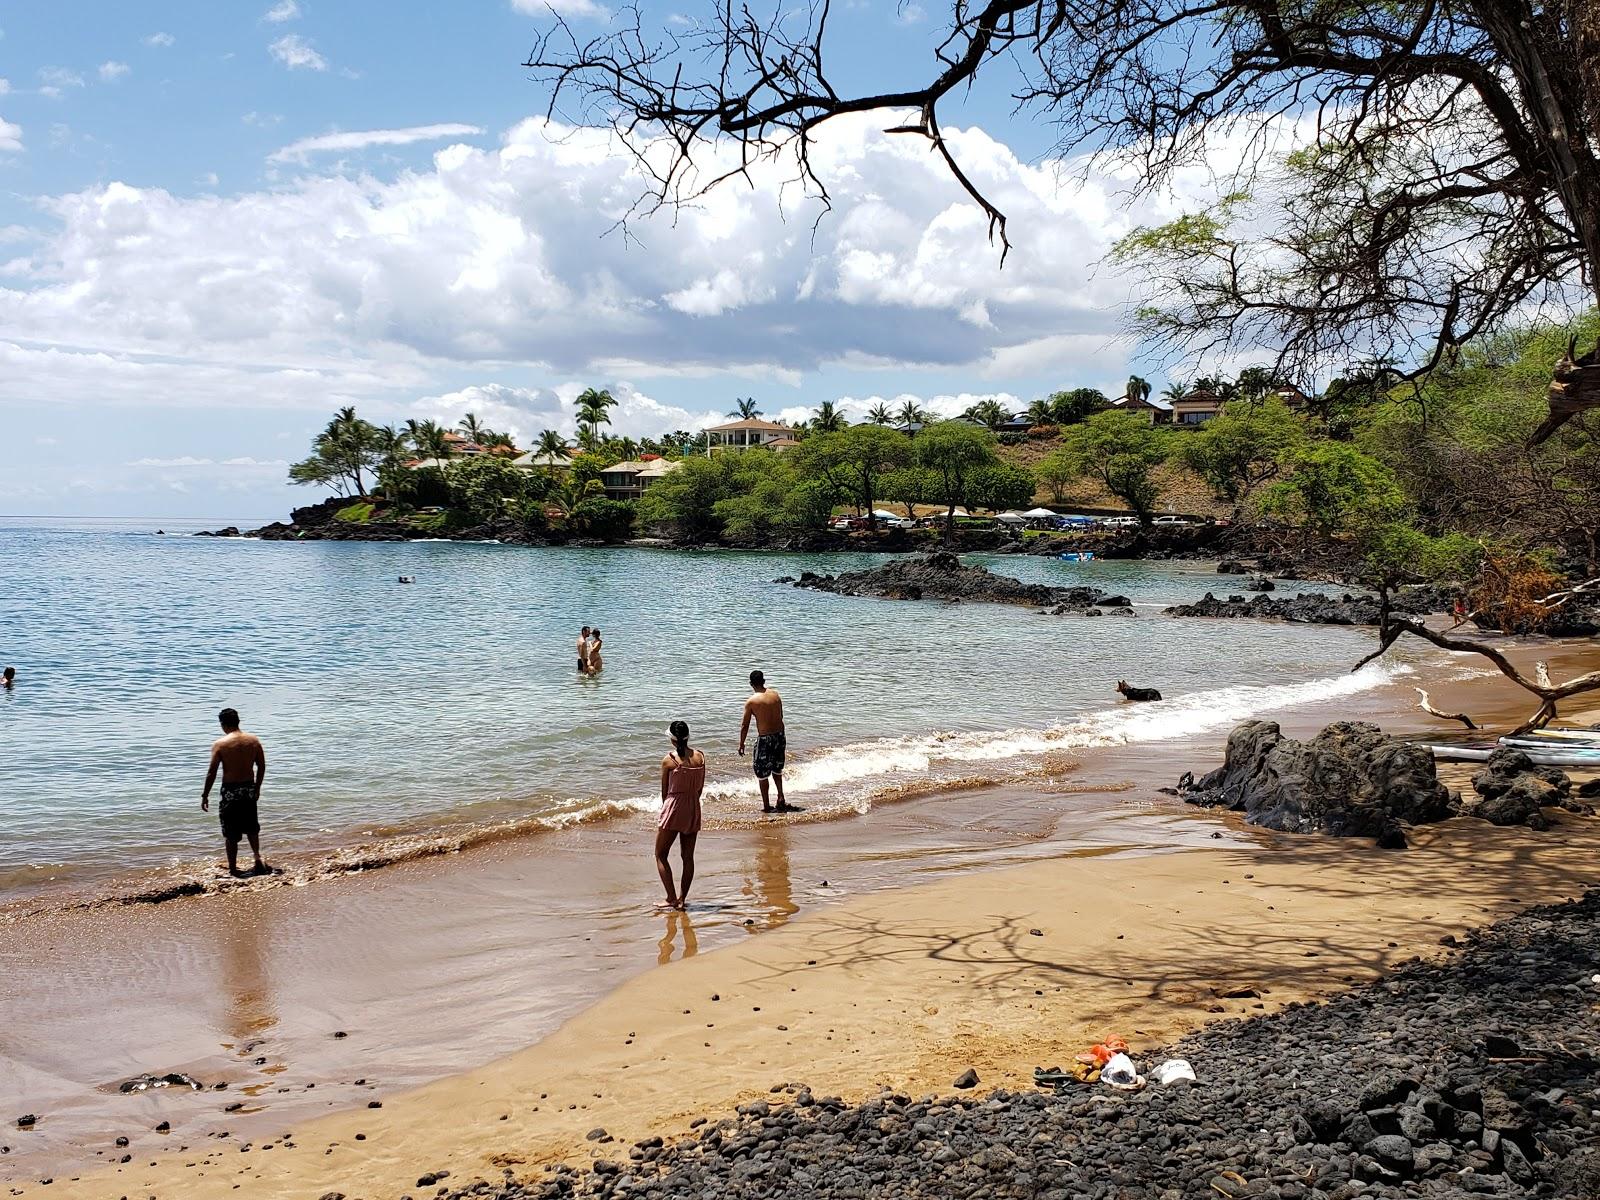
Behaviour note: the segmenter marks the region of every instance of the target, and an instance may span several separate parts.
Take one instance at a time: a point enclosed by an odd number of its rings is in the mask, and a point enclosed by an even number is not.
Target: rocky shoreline
[[[1414,959],[1385,978],[1322,1003],[1290,1004],[1281,1012],[1211,1025],[1166,1048],[1133,1053],[1145,1067],[1171,1057],[1191,1063],[1198,1080],[1119,1091],[1100,1083],[1067,1082],[1047,1091],[913,1097],[886,1092],[854,1107],[793,1081],[668,1143],[658,1136],[618,1150],[586,1168],[546,1167],[544,1177],[447,1183],[439,1192],[454,1199],[563,1200],[568,1197],[816,1197],[820,1200],[935,1196],[1067,1200],[1234,1198],[1354,1200],[1358,1197],[1595,1196],[1600,1186],[1600,1030],[1592,1014],[1600,989],[1600,890],[1578,900],[1531,910],[1482,930],[1449,932],[1439,939],[1454,952],[1442,963]],[[446,1177],[429,1171],[416,1186],[431,1189]]]
[[[941,551],[854,572],[847,572],[834,576],[804,572],[797,578],[785,577],[775,582],[843,596],[898,600],[939,600],[949,602],[969,601],[1026,606],[1058,614],[1100,615],[1107,612],[1133,616],[1130,599],[1090,587],[1062,587],[1027,583],[977,567],[964,565],[955,553]]]

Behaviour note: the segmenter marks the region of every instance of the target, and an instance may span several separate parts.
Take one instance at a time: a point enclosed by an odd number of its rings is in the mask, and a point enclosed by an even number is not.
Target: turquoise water
[[[1383,669],[1345,676],[1371,636],[1358,630],[1161,619],[1158,607],[1227,586],[1205,564],[1065,563],[1041,558],[968,556],[1006,574],[1046,582],[1086,582],[1132,596],[1138,618],[1049,617],[1009,607],[856,601],[774,585],[776,576],[867,566],[870,556],[520,548],[449,543],[270,543],[186,537],[177,522],[79,522],[0,519],[0,659],[19,668],[17,689],[0,695],[0,888],[15,896],[47,881],[214,862],[219,835],[197,804],[218,708],[233,705],[267,746],[269,769],[261,803],[268,852],[320,857],[356,842],[381,848],[496,828],[534,829],[655,808],[654,779],[669,720],[685,718],[711,761],[710,819],[747,814],[754,785],[735,752],[747,672],[760,666],[785,696],[791,745],[790,794],[817,815],[859,812],[892,787],[983,774],[1019,774],[1054,749],[1183,737],[1271,707],[1367,689],[1388,679]],[[577,677],[573,642],[585,622],[604,629],[606,670],[596,679]],[[1120,677],[1164,691],[1160,705],[1120,705],[1112,687]]]

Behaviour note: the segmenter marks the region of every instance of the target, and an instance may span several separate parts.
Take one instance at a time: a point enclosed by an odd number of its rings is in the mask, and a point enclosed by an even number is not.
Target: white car
[[[1180,516],[1161,516],[1153,519],[1152,525],[1162,526],[1185,526],[1193,523],[1189,518]]]
[[[1107,527],[1118,528],[1134,527],[1138,525],[1138,519],[1133,516],[1115,516],[1102,519],[1102,524]]]

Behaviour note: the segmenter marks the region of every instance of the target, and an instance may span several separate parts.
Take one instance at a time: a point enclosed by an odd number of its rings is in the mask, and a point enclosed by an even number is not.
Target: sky
[[[778,164],[716,191],[694,209],[619,221],[646,191],[645,179],[609,132],[545,116],[546,96],[520,65],[552,13],[542,0],[289,0],[92,3],[0,7],[0,514],[277,519],[320,496],[287,485],[286,467],[341,404],[379,423],[427,416],[452,424],[468,411],[528,443],[546,428],[574,431],[573,398],[586,387],[609,387],[620,400],[612,430],[636,437],[715,423],[747,395],[769,416],[792,420],[833,399],[850,415],[908,398],[950,415],[987,396],[1016,409],[1053,390],[1092,385],[1115,397],[1132,369],[1163,386],[1159,364],[1138,361],[1123,331],[1132,282],[1101,261],[1114,240],[1137,225],[1168,219],[1210,193],[1206,178],[1180,179],[1176,195],[1130,205],[1125,180],[1055,158],[1046,124],[1013,114],[1003,86],[982,87],[943,118],[962,166],[1008,214],[1014,250],[1002,268],[979,213],[918,139],[885,134],[882,114],[825,126],[813,155],[834,203],[822,217]],[[924,79],[933,69],[939,6],[856,0],[835,10],[840,79]],[[579,32],[602,32],[614,15],[597,0],[552,0]],[[648,14],[679,24],[704,0],[670,0]]]

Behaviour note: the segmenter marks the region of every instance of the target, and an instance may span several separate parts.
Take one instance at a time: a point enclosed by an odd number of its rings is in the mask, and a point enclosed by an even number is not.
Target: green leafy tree
[[[1348,444],[1326,441],[1306,445],[1288,457],[1289,476],[1261,492],[1261,511],[1289,519],[1325,538],[1340,535],[1360,535],[1399,519],[1406,508],[1405,496],[1393,473],[1380,461]]]
[[[1150,424],[1135,414],[1118,411],[1099,412],[1063,433],[1063,448],[1077,468],[1078,473],[1094,477],[1112,494],[1125,502],[1144,526],[1149,524],[1161,491],[1152,473],[1168,457],[1171,434]]]
[[[348,488],[343,495],[366,496],[366,475],[375,471],[384,458],[384,438],[376,426],[358,417],[352,405],[341,408],[314,440],[312,455],[288,468],[290,481],[297,484]]]
[[[1050,419],[1056,424],[1065,426],[1078,423],[1092,414],[1103,410],[1109,406],[1109,400],[1098,389],[1082,387],[1053,394],[1049,399]]]
[[[527,495],[525,475],[502,457],[482,455],[459,459],[448,464],[444,471],[452,506],[466,512],[477,521],[488,522],[498,520],[518,510]]]
[[[873,515],[884,474],[911,461],[913,444],[897,431],[866,423],[813,437],[791,453],[796,471],[800,476],[824,479],[837,494],[847,497],[866,515],[870,528],[875,529],[877,519]]]
[[[1233,519],[1237,521],[1255,490],[1281,475],[1285,463],[1291,460],[1309,441],[1305,423],[1282,400],[1274,396],[1258,403],[1235,400],[1204,425],[1183,437],[1179,444],[1181,460],[1205,480],[1215,498],[1233,504]]]
[[[810,421],[810,428],[817,433],[825,434],[838,432],[847,426],[848,422],[833,401],[823,401],[819,407],[818,414]]]
[[[1063,446],[1053,451],[1037,463],[1035,469],[1038,479],[1050,492],[1053,501],[1058,504],[1064,501],[1071,484],[1082,475],[1081,465],[1076,455]]]
[[[932,471],[913,465],[894,470],[884,475],[881,481],[882,496],[886,499],[892,499],[904,506],[908,520],[916,517],[915,506],[919,504],[932,504],[938,502],[939,479]]]
[[[914,442],[916,463],[937,477],[938,502],[946,508],[946,533],[953,536],[955,507],[965,502],[967,485],[976,472],[997,463],[996,440],[992,433],[961,422],[945,421],[926,426]]]
[[[629,502],[612,500],[601,494],[589,494],[567,511],[567,523],[570,531],[580,536],[610,541],[622,540],[630,535],[635,519],[635,505]]]
[[[1024,467],[1013,463],[999,462],[990,466],[978,468],[967,481],[966,493],[969,503],[996,512],[1006,509],[1025,507],[1031,503],[1038,484],[1035,475]]]

